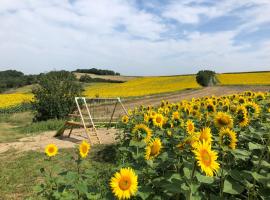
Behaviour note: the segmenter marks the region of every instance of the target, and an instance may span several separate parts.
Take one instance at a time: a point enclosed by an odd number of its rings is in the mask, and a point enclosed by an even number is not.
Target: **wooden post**
[[[110,125],[111,127],[111,123],[116,109],[118,102],[116,101],[113,111],[112,115],[111,116],[110,121],[107,127],[107,131]]]

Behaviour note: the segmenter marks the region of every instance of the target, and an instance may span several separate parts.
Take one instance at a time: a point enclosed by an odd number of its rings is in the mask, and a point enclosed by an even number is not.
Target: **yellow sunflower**
[[[129,199],[133,196],[135,196],[138,189],[138,178],[136,174],[133,169],[129,168],[122,168],[121,167],[120,172],[116,172],[110,181],[110,186],[114,195],[119,199]]]
[[[80,155],[82,158],[86,158],[87,154],[88,155],[90,148],[90,144],[85,141],[82,141],[79,147],[79,151]]]
[[[192,120],[188,120],[186,123],[186,130],[190,135],[194,133],[195,129],[194,122],[193,124]]]
[[[172,117],[173,120],[178,121],[180,118],[179,112],[177,111],[175,112],[173,112]]]
[[[148,123],[150,118],[148,114],[144,114],[144,122]]]
[[[54,144],[50,144],[45,147],[45,151],[46,155],[50,157],[54,156],[58,153],[58,149],[56,145]]]
[[[208,102],[206,106],[206,110],[210,113],[216,112],[216,105],[215,107],[214,103],[210,102]]]
[[[126,115],[125,114],[122,118],[122,122],[126,124],[128,123],[129,119],[130,118]]]
[[[247,109],[243,106],[238,106],[236,113],[236,117],[238,122],[240,126],[240,127],[244,127],[248,125],[249,121],[247,113]]]
[[[232,130],[231,130],[228,128],[222,128],[219,133],[219,135],[220,141],[219,141],[221,145],[225,145],[230,147],[231,149],[235,149],[237,141],[238,141],[237,138],[236,133]]]
[[[149,127],[144,124],[137,124],[132,130],[132,134],[133,134],[135,139],[139,141],[143,139],[145,143],[149,142],[150,138],[151,140],[152,135],[152,131]]]
[[[145,158],[146,160],[150,160],[158,156],[159,155],[162,148],[162,144],[160,139],[158,138],[154,138],[156,139],[151,140],[148,144],[145,149]]]
[[[216,127],[220,128],[227,127],[232,128],[233,126],[233,120],[231,116],[227,113],[223,112],[219,112],[215,115],[214,122]]]
[[[253,117],[258,117],[260,113],[260,106],[257,104],[253,102],[248,102],[243,105],[245,106],[247,111],[249,114],[255,116]]]
[[[153,119],[153,123],[154,125],[159,127],[162,128],[164,122],[164,118],[162,114],[156,114],[156,115]]]
[[[211,129],[208,127],[204,127],[206,128],[201,129],[199,136],[199,139],[201,142],[204,141],[211,143],[212,142],[212,138]]]
[[[198,144],[196,149],[194,150],[193,151],[197,160],[197,163],[199,167],[200,165],[202,172],[203,170],[206,174],[206,175],[211,177],[218,171],[219,167],[219,163],[216,161],[218,157],[216,152],[212,150],[211,149],[211,144],[207,142],[203,141],[202,144],[200,141]]]

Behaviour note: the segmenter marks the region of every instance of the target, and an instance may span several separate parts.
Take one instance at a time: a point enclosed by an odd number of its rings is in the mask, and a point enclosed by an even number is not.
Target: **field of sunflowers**
[[[186,89],[191,89],[200,88],[196,81],[195,75],[178,75],[180,76],[148,77],[136,78],[128,81],[124,83],[117,83],[119,84],[112,83],[108,83],[94,84],[85,88],[85,92],[84,95],[88,97],[116,97],[114,96],[127,97],[142,96],[147,95],[163,93],[174,92]],[[270,72],[259,72],[257,73],[243,73],[221,74],[217,74],[217,77],[220,82],[219,85],[270,85]]]
[[[0,94],[0,113],[13,112],[22,111],[28,108],[29,106],[30,101],[33,99],[33,95],[31,94],[15,93],[13,94]]]
[[[46,180],[35,188],[39,195],[51,199],[158,199],[162,200],[199,199],[269,199],[270,191],[270,93],[247,91],[243,93],[218,97],[213,96],[194,99],[190,101],[184,100],[177,103],[162,101],[159,107],[143,106],[129,111],[128,115],[124,115],[120,124],[121,131],[117,134],[118,142],[116,147],[115,168],[109,169],[111,176],[103,184],[108,190],[102,193],[92,184],[88,184],[95,172],[85,166],[86,162],[91,164],[91,160],[86,159],[91,152],[91,146],[84,140],[76,149],[75,156],[70,156],[71,161],[76,164],[76,171],[63,171],[55,165],[50,165],[40,170]],[[50,144],[44,149],[49,162],[53,163],[53,157],[58,154],[58,146]]]
[[[140,106],[122,118],[122,126],[124,134],[119,135],[120,167],[125,167],[111,179],[111,187],[114,194],[119,200],[135,196],[139,199],[269,199],[270,191],[270,93],[255,93],[248,91],[241,94],[217,97],[213,96],[195,99],[188,101],[184,100],[178,103],[171,103],[163,101],[159,107],[150,107]]]

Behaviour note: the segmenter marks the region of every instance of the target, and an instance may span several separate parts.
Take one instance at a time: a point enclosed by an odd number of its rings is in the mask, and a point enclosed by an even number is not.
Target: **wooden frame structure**
[[[56,136],[60,136],[63,135],[65,129],[70,128],[70,131],[68,136],[69,138],[71,134],[73,129],[77,127],[83,127],[86,135],[91,145],[94,142],[99,144],[101,143],[99,138],[97,134],[97,130],[96,125],[99,124],[107,124],[107,129],[110,127],[113,122],[114,117],[116,109],[119,103],[121,107],[125,114],[128,114],[127,111],[119,97],[115,98],[95,98],[79,97],[75,97],[75,101],[77,108],[78,114],[69,114],[70,117],[76,118],[80,118],[81,123],[76,121],[70,120],[72,121],[66,121],[66,122],[63,128],[59,130]],[[88,106],[88,101],[96,103],[104,102],[104,105],[107,105],[105,101],[115,101],[114,105],[113,106],[113,110],[109,119],[105,118],[95,118],[94,115],[94,110],[93,108],[91,113],[91,106]],[[89,129],[90,127],[92,130],[91,132]],[[100,104],[100,107],[102,107],[102,104]],[[83,107],[85,108],[83,111]]]

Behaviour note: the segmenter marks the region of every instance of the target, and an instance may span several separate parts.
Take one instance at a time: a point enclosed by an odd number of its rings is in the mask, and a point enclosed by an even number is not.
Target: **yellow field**
[[[218,78],[222,85],[265,85],[270,84],[270,72],[261,72],[259,73],[248,73],[222,74],[217,75]]]
[[[17,93],[13,94],[0,94],[0,109],[5,109],[16,106],[22,103],[27,103],[31,101],[33,97],[33,95],[31,94],[24,94]]]
[[[121,97],[140,96],[169,92],[177,91],[189,88],[199,88],[200,86],[196,83],[195,76],[191,75],[187,76],[181,76],[159,77],[149,77],[137,78],[124,83],[107,83],[97,84],[90,86],[86,87],[85,95],[89,97],[93,97],[97,96],[102,97],[114,97],[119,96]]]

